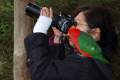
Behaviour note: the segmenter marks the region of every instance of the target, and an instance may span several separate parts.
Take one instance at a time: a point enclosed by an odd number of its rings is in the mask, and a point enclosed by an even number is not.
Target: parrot
[[[95,40],[90,34],[79,30],[80,29],[74,28],[70,28],[68,31],[69,37],[73,43],[75,48],[79,51],[80,54],[88,58],[92,59],[92,58],[100,61],[104,63],[108,63],[109,65],[109,61],[103,56],[103,54],[102,50]]]

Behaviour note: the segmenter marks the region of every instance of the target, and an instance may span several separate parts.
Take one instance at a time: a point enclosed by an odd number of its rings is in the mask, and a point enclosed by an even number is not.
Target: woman
[[[98,60],[93,58],[89,59],[89,58],[83,55],[78,55],[82,52],[79,52],[76,48],[72,48],[70,49],[75,49],[77,50],[70,50],[70,52],[71,54],[66,57],[66,58],[62,60],[60,60],[52,59],[54,58],[50,55],[54,52],[50,52],[49,40],[47,36],[47,31],[49,28],[51,24],[53,15],[52,9],[50,8],[43,7],[41,11],[40,16],[37,22],[34,27],[33,32],[33,34],[29,36],[25,39],[25,44],[28,55],[28,56],[30,59],[30,65],[32,80],[110,80],[112,79],[111,74],[110,64],[108,63],[104,63]],[[75,21],[77,22],[77,26],[75,27],[73,26],[72,28],[76,29],[77,31],[81,31],[85,32],[91,36],[102,48],[106,56],[110,54],[109,52],[111,52],[110,50],[115,47],[116,43],[112,42],[116,40],[116,36],[114,27],[112,26],[110,17],[109,13],[106,9],[99,7],[81,7],[75,16]],[[73,40],[72,39],[77,37],[70,37],[71,33],[69,32],[68,31],[69,40],[69,44],[76,47]],[[101,55],[103,55],[102,52]]]
[[[77,25],[81,25],[78,27],[85,32],[89,32],[98,43],[99,45],[99,46],[104,50],[102,51],[106,53],[103,55],[107,56],[105,57],[110,60],[112,52],[115,50],[118,44],[117,37],[115,30],[115,26],[114,28],[112,20],[112,14],[111,16],[110,10],[103,7],[91,7],[86,6],[82,7],[78,9],[77,10],[75,16],[76,22],[77,20],[79,24]],[[90,30],[90,31],[88,30],[89,28]],[[80,13],[79,15],[77,14]]]

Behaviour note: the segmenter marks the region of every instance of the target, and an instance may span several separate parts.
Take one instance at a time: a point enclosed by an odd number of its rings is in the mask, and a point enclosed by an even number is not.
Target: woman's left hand
[[[52,27],[54,34],[54,43],[56,44],[60,44],[61,42],[60,37],[62,36],[62,32],[59,31],[56,27]]]

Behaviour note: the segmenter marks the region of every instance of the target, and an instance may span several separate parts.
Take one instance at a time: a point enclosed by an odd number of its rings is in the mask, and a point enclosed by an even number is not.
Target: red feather
[[[83,56],[85,56],[89,58],[92,58],[92,56],[86,52],[84,52],[84,51],[80,49],[80,45],[79,44],[78,39],[80,36],[80,32],[82,32],[78,29],[74,28],[70,28],[68,32],[70,38],[73,43],[77,49],[82,55],[83,53]]]

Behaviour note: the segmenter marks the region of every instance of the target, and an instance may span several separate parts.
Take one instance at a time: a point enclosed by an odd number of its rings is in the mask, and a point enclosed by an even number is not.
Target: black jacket
[[[48,38],[45,34],[41,33],[35,33],[29,36],[25,39],[25,45],[28,57],[29,58],[30,58],[29,66],[31,71],[32,80],[112,80],[110,65],[108,64],[104,64],[100,62],[93,59],[89,59],[85,57],[79,56],[75,54],[68,55],[65,59],[59,59],[59,56],[55,57],[54,54],[56,55],[56,49],[55,52],[53,48],[52,52],[48,42]],[[102,68],[98,67],[101,66],[102,66]],[[107,78],[106,76],[107,74]]]

